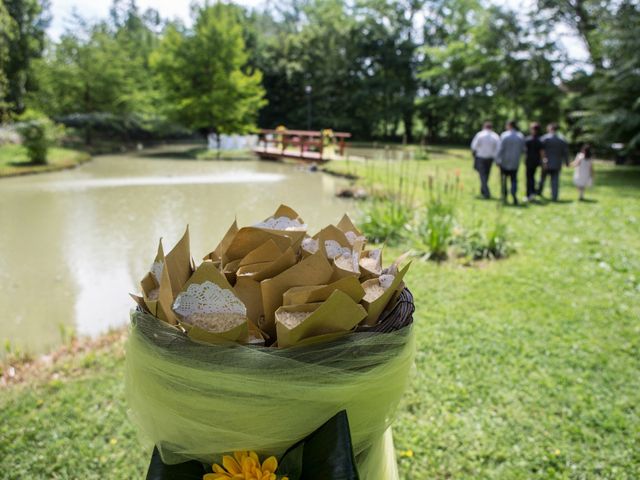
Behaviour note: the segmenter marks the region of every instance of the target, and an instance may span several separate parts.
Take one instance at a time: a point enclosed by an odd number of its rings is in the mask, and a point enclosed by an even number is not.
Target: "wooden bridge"
[[[325,145],[325,136],[322,131],[290,130],[277,129],[279,130],[262,129],[259,133],[259,144],[252,150],[263,160],[275,160],[290,159],[311,162],[324,162],[344,156],[346,145],[345,140],[352,135],[347,132],[332,132],[328,137],[331,142],[330,146]]]

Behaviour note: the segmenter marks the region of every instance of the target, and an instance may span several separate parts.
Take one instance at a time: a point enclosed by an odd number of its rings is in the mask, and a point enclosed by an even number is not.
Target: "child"
[[[584,192],[586,188],[592,186],[594,174],[591,149],[590,145],[584,144],[580,152],[576,156],[574,160],[570,165],[575,168],[573,180],[575,186],[578,188],[580,201],[584,200]]]

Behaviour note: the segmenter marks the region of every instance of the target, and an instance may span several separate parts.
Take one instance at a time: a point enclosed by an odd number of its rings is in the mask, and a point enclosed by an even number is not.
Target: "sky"
[[[53,17],[49,30],[50,36],[55,39],[59,38],[69,24],[74,9],[84,18],[90,20],[98,20],[107,16],[113,0],[51,0],[51,13]],[[154,8],[165,18],[180,18],[188,24],[191,0],[137,0],[137,4],[140,9]],[[580,39],[561,28],[557,33],[560,41],[574,60],[585,61],[587,57],[585,48]],[[492,0],[496,3],[510,7],[517,11],[528,11],[531,7],[535,0]],[[262,6],[266,0],[236,0],[236,3],[252,7]]]

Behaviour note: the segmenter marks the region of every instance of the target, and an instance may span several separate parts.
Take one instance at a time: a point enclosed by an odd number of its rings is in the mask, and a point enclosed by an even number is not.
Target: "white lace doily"
[[[173,310],[183,317],[187,318],[192,315],[197,314],[228,313],[246,315],[246,306],[235,295],[231,290],[221,288],[216,284],[208,280],[201,284],[191,284],[186,291],[179,294],[173,304]]]
[[[164,262],[160,261],[155,261],[157,262],[153,262],[150,268],[150,271],[153,276],[156,280],[159,285],[164,265]]]
[[[328,257],[333,259],[339,256],[343,256],[347,254],[351,255],[351,249],[346,247],[342,247],[337,241],[333,240],[325,240],[325,249]]]
[[[301,245],[304,250],[311,253],[316,253],[319,248],[318,240],[308,237],[304,239],[303,240]]]
[[[285,216],[281,216],[276,218],[272,217],[262,222],[255,224],[254,226],[259,228],[263,228],[275,230],[296,231],[307,230],[307,225],[303,223],[297,219],[291,219]]]

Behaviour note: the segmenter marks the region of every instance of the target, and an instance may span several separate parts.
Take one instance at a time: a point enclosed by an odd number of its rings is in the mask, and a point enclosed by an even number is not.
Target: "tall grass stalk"
[[[416,201],[420,165],[418,163],[399,160],[392,160],[387,155],[382,173],[379,177],[378,171],[372,163],[367,161],[365,167],[369,181],[367,187],[369,198],[363,205],[361,211],[361,228],[369,240],[375,242],[386,242],[391,245],[399,244],[407,236],[410,224],[413,220]],[[411,164],[415,165],[412,169]]]
[[[452,243],[454,230],[456,209],[460,198],[461,186],[458,171],[453,178],[447,177],[444,182],[440,182],[437,173],[428,177],[425,187],[425,198],[419,219],[413,227],[411,236],[412,246],[416,253],[426,259],[437,261],[445,260],[448,256],[448,251]]]

